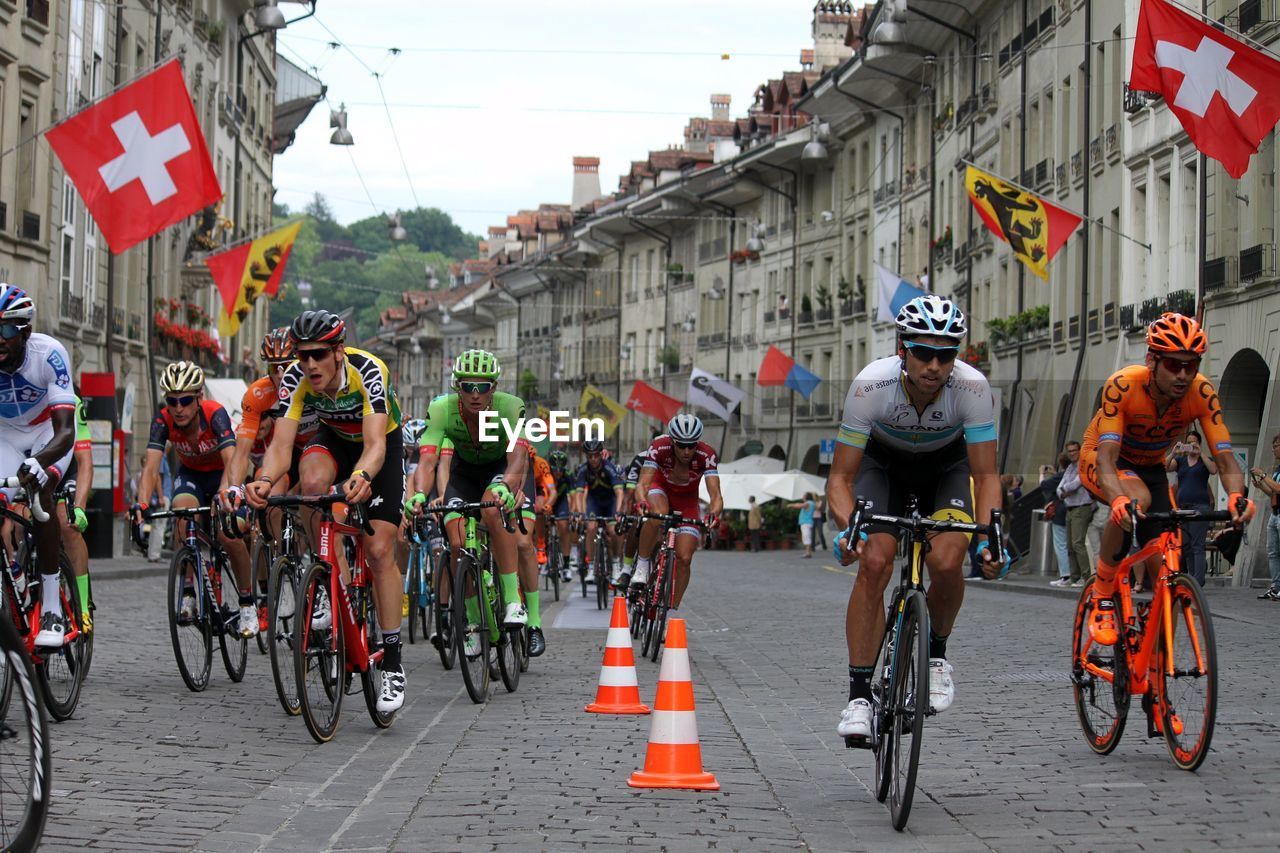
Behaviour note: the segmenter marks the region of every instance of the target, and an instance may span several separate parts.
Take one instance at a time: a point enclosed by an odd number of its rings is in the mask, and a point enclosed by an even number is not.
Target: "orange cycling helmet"
[[[1147,344],[1150,351],[1158,353],[1168,353],[1189,352],[1202,356],[1207,348],[1207,338],[1199,323],[1187,316],[1171,312],[1166,312],[1149,325],[1147,331]]]
[[[288,327],[281,327],[273,330],[265,335],[262,341],[260,349],[260,355],[263,360],[270,362],[291,360],[295,357],[293,341],[290,336]]]

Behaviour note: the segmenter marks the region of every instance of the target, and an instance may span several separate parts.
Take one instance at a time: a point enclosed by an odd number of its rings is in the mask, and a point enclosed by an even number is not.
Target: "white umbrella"
[[[784,464],[782,460],[762,455],[750,455],[737,460],[719,463],[717,469],[722,473],[745,474],[777,474],[783,472]]]
[[[767,477],[763,485],[763,489],[767,494],[788,500],[799,500],[808,492],[820,495],[824,494],[826,482],[824,478],[795,469],[791,469],[776,475]]]
[[[746,474],[728,473],[719,475],[720,487],[725,509],[746,510],[750,508],[748,497],[754,495],[758,503],[764,503],[774,499],[773,495],[766,493],[763,488],[764,484],[772,475],[764,474]],[[706,485],[707,479],[703,478],[699,485],[699,496],[701,501],[710,502],[710,496]]]

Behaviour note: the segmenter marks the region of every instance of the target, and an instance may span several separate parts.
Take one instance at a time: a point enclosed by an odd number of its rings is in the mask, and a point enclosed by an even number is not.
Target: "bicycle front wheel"
[[[365,647],[369,654],[367,666],[360,672],[363,692],[368,713],[377,728],[388,728],[394,720],[396,711],[384,713],[376,709],[381,687],[381,670],[374,663],[372,657],[374,651],[378,648],[379,634],[376,605],[373,599],[373,588],[368,588],[364,591],[370,599],[365,619],[364,631],[365,635]]]
[[[48,726],[43,700],[37,688],[34,670],[22,641],[8,615],[0,615],[0,653],[4,657],[5,678],[15,686],[13,700],[0,723],[0,848],[7,851],[31,851],[37,848],[48,813],[51,790],[51,756]]]
[[[82,616],[80,600],[73,570],[66,555],[62,554],[59,559],[58,593],[67,628],[67,636],[76,635],[73,639],[64,640],[63,645],[57,648],[37,649],[36,675],[44,692],[48,715],[58,721],[68,720],[73,714],[79,698],[84,672],[84,647],[88,637],[80,628]]]
[[[273,679],[280,704],[287,715],[295,716],[300,712],[297,685],[293,667],[294,630],[299,567],[295,559],[290,556],[282,556],[275,561],[270,570],[268,581],[268,624],[267,639]]]
[[[646,638],[646,645],[649,649],[650,660],[658,663],[665,636],[665,631],[672,594],[674,569],[674,552],[664,551],[663,558],[664,562],[658,574],[659,584],[654,602],[653,613]]]
[[[168,585],[168,614],[172,644],[180,675],[188,688],[196,693],[202,691],[208,686],[212,657],[212,631],[208,601],[202,590],[196,588],[200,583],[200,577],[196,570],[196,555],[189,547],[183,546],[177,550],[171,562]]]
[[[457,562],[452,591],[452,630],[456,655],[468,694],[474,703],[481,704],[488,700],[490,684],[489,653],[490,644],[489,621],[492,617],[487,603],[483,599],[483,587],[480,569],[472,556],[464,552]],[[469,618],[466,604],[469,596],[472,600],[473,617]],[[467,647],[469,643],[472,647],[469,655]]]
[[[892,776],[889,787],[889,805],[893,827],[901,832],[909,818],[918,770],[924,719],[929,707],[928,616],[923,593],[914,590],[907,595],[901,625],[897,632],[895,652],[896,661],[890,684],[886,737],[889,742]]]
[[[1187,575],[1178,574],[1171,578],[1169,584],[1168,616],[1163,625],[1148,624],[1148,630],[1159,630],[1156,655],[1161,683],[1158,704],[1164,736],[1174,763],[1181,769],[1194,771],[1202,764],[1208,753],[1216,719],[1217,683],[1216,650],[1210,613],[1198,584]]]
[[[215,604],[216,612],[213,621],[218,633],[220,652],[228,676],[235,683],[242,681],[247,667],[248,639],[243,636],[240,621],[236,578],[229,563],[219,560],[217,564],[221,583],[215,587],[215,592],[220,594],[220,601]],[[253,618],[257,618],[255,605]]]
[[[304,573],[299,588],[297,623],[295,630],[294,665],[300,711],[308,730],[317,742],[324,743],[332,739],[338,726],[345,688],[346,672],[345,648],[341,620],[330,599],[330,567],[322,563],[314,563]]]
[[[1130,706],[1129,673],[1123,640],[1111,647],[1093,643],[1087,627],[1094,616],[1093,582],[1085,586],[1078,601],[1073,628],[1071,674],[1073,694],[1079,721],[1087,743],[1094,752],[1103,755],[1111,753],[1117,746],[1124,731]]]

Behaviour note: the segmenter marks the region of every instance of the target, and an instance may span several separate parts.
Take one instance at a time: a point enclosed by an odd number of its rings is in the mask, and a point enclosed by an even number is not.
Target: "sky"
[[[453,0],[320,0],[315,15],[278,33],[278,53],[311,72],[327,85],[329,104],[320,103],[298,130],[296,142],[274,161],[276,200],[297,211],[320,191],[341,223],[417,206],[441,208],[468,232],[485,237],[489,225],[505,225],[507,215],[545,203],[570,202],[573,156],[599,156],[602,195],[617,189],[618,177],[649,151],[683,143],[683,129],[690,116],[710,116],[710,94],[731,94],[731,117],[745,116],[757,86],[785,70],[799,70],[799,50],[812,46],[812,0],[592,0]],[[329,110],[345,102],[353,147],[330,145]],[[280,3],[288,19],[299,16],[306,7]]]

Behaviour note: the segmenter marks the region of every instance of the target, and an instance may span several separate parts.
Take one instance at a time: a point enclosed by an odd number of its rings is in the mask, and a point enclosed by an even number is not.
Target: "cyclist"
[[[378,622],[382,637],[381,686],[376,706],[385,715],[403,706],[407,683],[401,660],[400,628],[403,579],[394,554],[400,518],[403,484],[399,404],[385,363],[369,352],[345,346],[346,323],[328,310],[306,310],[289,325],[296,359],[282,376],[279,395],[288,406],[276,423],[273,436],[257,478],[245,488],[251,505],[261,509],[287,471],[296,433],[309,410],[321,423],[302,454],[298,471],[303,495],[323,494],[339,483],[347,504],[367,504],[372,534],[363,534],[364,549],[371,574]],[[333,617],[332,606],[313,615],[313,626],[327,629]],[[313,517],[313,541],[318,541],[318,520]]]
[[[1088,628],[1094,642],[1110,646],[1118,640],[1113,600],[1117,567],[1112,561],[1122,548],[1125,533],[1131,530],[1130,503],[1137,503],[1137,536],[1140,546],[1159,535],[1159,529],[1142,521],[1145,511],[1167,512],[1174,507],[1164,464],[1168,448],[1186,434],[1189,424],[1198,420],[1228,494],[1228,508],[1236,525],[1246,522],[1254,515],[1254,503],[1244,497],[1244,479],[1236,459],[1215,388],[1198,370],[1207,347],[1207,336],[1194,319],[1168,311],[1148,326],[1146,338],[1148,349],[1144,363],[1123,368],[1109,378],[1103,388],[1100,407],[1085,432],[1079,464],[1083,486],[1099,500],[1110,505],[1111,514],[1103,530],[1093,586],[1094,616]],[[1149,578],[1159,567],[1149,566]]]
[[[667,433],[654,439],[651,443],[636,486],[635,510],[639,515],[651,511],[656,514],[679,513],[685,518],[699,520],[699,483],[705,478],[710,499],[706,520],[708,527],[715,528],[723,508],[715,450],[700,439],[704,429],[700,418],[688,413],[675,415],[667,425]],[[672,612],[678,610],[689,581],[692,557],[701,542],[701,532],[695,525],[677,527],[676,552]],[[643,587],[647,582],[651,558],[662,532],[658,521],[650,520],[643,524],[634,574],[630,580],[630,587]]]
[[[612,462],[604,458],[605,449],[603,441],[591,439],[582,442],[582,448],[587,458],[578,468],[574,477],[576,511],[590,517],[613,518],[621,507],[625,492],[623,476]],[[605,530],[607,549],[611,565],[603,570],[615,587],[620,582],[621,564],[618,554],[618,540],[614,523],[608,523]],[[597,521],[586,522],[584,543],[585,547],[584,569],[590,581],[594,574],[586,569],[596,556],[592,551],[595,538]]]
[[[72,386],[72,366],[65,349],[55,338],[32,331],[35,303],[24,290],[12,284],[0,283],[0,476],[18,476],[22,484],[46,509],[54,506],[54,490],[71,461],[75,439],[75,397]],[[59,577],[60,532],[57,518],[51,513],[48,521],[33,521],[39,569],[41,577],[42,615],[36,646],[61,647],[67,629],[61,608]]]
[[[90,607],[88,549],[83,536],[88,527],[87,502],[91,494],[93,478],[92,445],[90,431],[82,402],[76,388],[75,439],[72,458],[60,487],[57,510],[61,529],[62,546],[73,568],[81,606],[81,624],[86,632],[92,632],[92,616]]]
[[[472,348],[458,355],[452,368],[452,385],[456,392],[433,400],[429,408],[427,432],[423,436],[416,491],[409,503],[411,511],[420,512],[428,494],[436,487],[436,463],[443,440],[448,439],[455,447],[448,469],[449,482],[436,500],[439,504],[499,501],[509,513],[520,504],[520,494],[534,494],[526,442],[522,437],[509,452],[506,434],[485,441],[480,433],[480,413],[495,412],[501,420],[513,426],[524,416],[524,403],[519,397],[495,390],[502,370],[497,358],[487,351]],[[483,509],[482,517],[497,564],[503,599],[507,602],[503,620],[505,626],[527,626],[530,631],[530,654],[541,654],[546,645],[540,623],[540,595],[536,589],[525,594],[528,609],[521,603],[518,573],[518,544],[516,536],[506,530],[497,507]],[[446,533],[455,559],[464,543],[464,531],[461,516],[446,515]],[[479,594],[467,597],[466,605],[469,622],[479,624]],[[469,656],[479,655],[479,641],[474,631],[468,631],[464,651]]]
[[[1001,508],[1002,492],[996,465],[996,433],[994,399],[985,375],[966,363],[956,361],[960,343],[967,330],[965,316],[951,301],[931,294],[912,299],[897,313],[898,354],[873,361],[858,374],[848,392],[827,489],[828,504],[838,525],[846,529],[853,513],[855,492],[879,513],[902,515],[908,495],[918,498],[920,512],[967,521],[985,517]],[[836,730],[843,736],[869,737],[871,724],[871,681],[885,618],[883,599],[898,545],[894,528],[872,526],[856,547],[847,547],[848,530],[837,536],[834,551],[842,564],[862,563],[846,606],[846,636],[849,659],[849,700]],[[953,669],[946,659],[948,639],[962,603],[965,586],[962,569],[969,545],[967,534],[945,533],[933,537],[926,562],[930,578],[929,611],[930,702],[935,712],[945,711],[954,701]],[[1002,566],[1003,548],[986,541],[980,547],[984,574],[993,578]]]
[[[572,581],[573,573],[577,569],[578,549],[576,538],[577,534],[570,528],[571,503],[570,496],[576,489],[573,476],[568,469],[568,456],[564,450],[552,450],[548,458],[549,469],[554,480],[555,496],[550,508],[557,530],[562,559],[561,582],[568,583]]]
[[[649,454],[648,446],[642,451],[636,454],[623,472],[625,489],[622,504],[619,510],[620,515],[632,514],[636,500],[636,488],[643,465]],[[626,588],[629,584],[639,544],[640,526],[631,526],[621,544],[622,554],[622,570],[617,584],[622,588]]]
[[[203,398],[205,377],[202,369],[193,362],[180,361],[169,364],[160,375],[160,389],[164,397],[163,405],[153,419],[138,490],[140,496],[150,496],[157,485],[161,460],[169,443],[175,447],[179,461],[173,480],[172,509],[181,509],[210,505],[216,496],[226,468],[234,456],[234,436],[229,415],[218,401]],[[257,635],[259,624],[250,585],[248,548],[242,539],[229,537],[219,529],[218,540],[230,559],[238,588],[240,634],[247,638]],[[196,612],[195,588],[184,586],[180,607],[183,618],[189,618]],[[148,505],[144,502],[133,505],[134,522],[141,524]],[[179,542],[185,537],[186,519],[179,519],[176,531]]]
[[[535,522],[533,539],[536,549],[536,558],[540,574],[546,574],[548,561],[546,548],[547,516],[556,501],[556,484],[547,460],[542,458],[531,443],[529,447],[530,460],[533,470],[536,494],[534,501]]]

